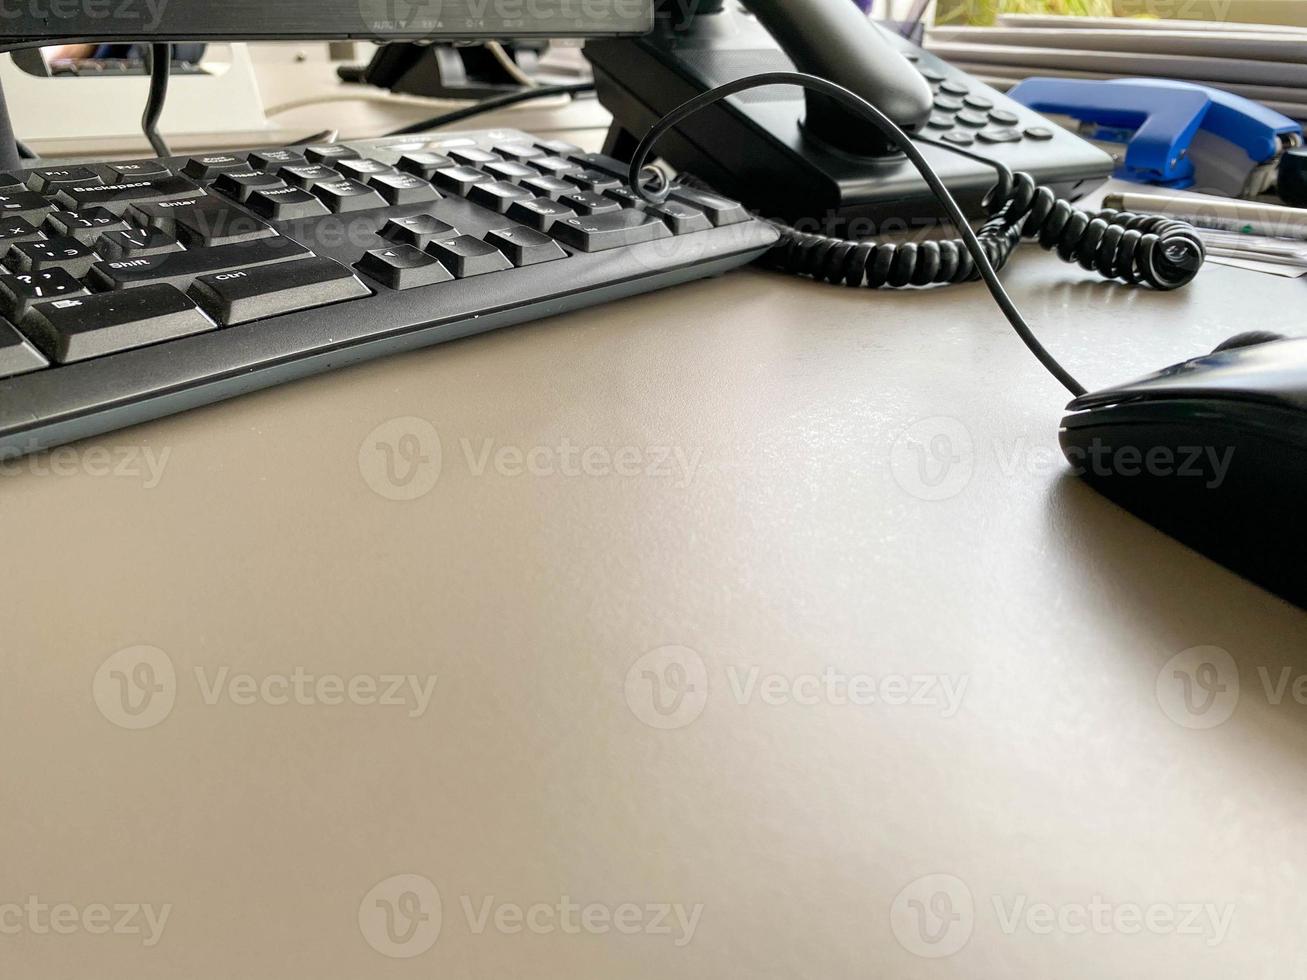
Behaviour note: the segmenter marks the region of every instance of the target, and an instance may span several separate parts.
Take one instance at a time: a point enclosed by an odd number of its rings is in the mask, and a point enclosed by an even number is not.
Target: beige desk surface
[[[866,294],[744,270],[726,277],[338,372],[90,441],[4,473],[0,728],[0,975],[27,980],[470,978],[917,978],[1290,977],[1305,971],[1307,706],[1306,616],[1143,525],[1063,474],[1054,439],[1064,394],[1021,347],[978,285],[915,295]],[[1006,278],[1043,338],[1091,387],[1136,375],[1209,348],[1246,325],[1294,326],[1304,283],[1211,267],[1190,290],[1164,296],[1105,285],[1039,254],[1021,254]],[[390,674],[417,679],[384,702]]]

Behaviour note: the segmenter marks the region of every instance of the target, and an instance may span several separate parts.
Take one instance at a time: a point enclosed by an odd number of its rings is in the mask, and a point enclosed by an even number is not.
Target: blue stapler
[[[1275,186],[1279,164],[1284,152],[1303,144],[1303,128],[1295,121],[1258,103],[1212,87],[1178,81],[1138,78],[1103,81],[1036,77],[1020,82],[1008,94],[1017,101],[1044,114],[1074,119],[1082,136],[1102,145],[1118,160],[1117,176],[1123,179],[1175,188],[1189,188],[1232,197],[1253,197]]]

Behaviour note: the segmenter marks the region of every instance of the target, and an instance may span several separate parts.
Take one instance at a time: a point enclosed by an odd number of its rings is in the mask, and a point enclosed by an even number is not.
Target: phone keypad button
[[[1005,110],[997,109],[989,112],[989,119],[997,124],[1005,126],[1010,126],[1014,125],[1018,122],[1019,118],[1015,113]]]
[[[972,111],[963,111],[958,114],[957,120],[963,124],[971,127],[980,128],[989,124],[990,118],[982,114]]]
[[[971,133],[963,131],[953,131],[944,134],[941,138],[946,141],[961,146],[967,146],[974,143],[974,138]]]
[[[969,85],[955,79],[950,79],[941,83],[940,87],[940,91],[948,94],[961,96],[969,93],[970,89]]]

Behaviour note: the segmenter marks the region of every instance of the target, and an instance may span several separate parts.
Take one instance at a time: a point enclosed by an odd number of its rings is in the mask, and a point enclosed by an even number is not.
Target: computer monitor
[[[131,41],[136,42],[194,41],[374,39],[378,40],[606,37],[647,33],[653,26],[653,0],[20,0],[0,5],[0,50],[55,43]]]

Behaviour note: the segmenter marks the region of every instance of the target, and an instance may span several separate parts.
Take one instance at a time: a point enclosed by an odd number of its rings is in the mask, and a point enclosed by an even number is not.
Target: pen
[[[1104,196],[1104,208],[1157,214],[1186,221],[1198,227],[1234,231],[1242,234],[1286,238],[1307,239],[1307,210],[1260,203],[1212,198],[1169,196],[1141,193],[1111,193]]]

